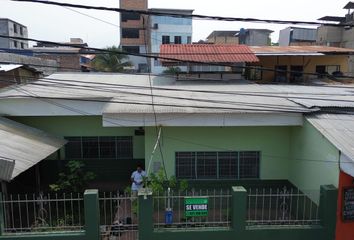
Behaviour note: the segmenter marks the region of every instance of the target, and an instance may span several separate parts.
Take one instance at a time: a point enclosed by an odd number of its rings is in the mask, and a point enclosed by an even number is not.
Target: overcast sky
[[[29,31],[29,37],[54,41],[68,41],[70,37],[80,37],[92,47],[104,47],[119,44],[119,28],[84,16],[59,6],[46,6],[34,3],[13,2],[8,0],[0,0],[0,18],[10,18],[27,26]],[[319,18],[326,15],[343,16],[347,13],[343,8],[349,0],[243,0],[245,1],[236,0],[149,0],[149,7],[158,8],[175,8],[194,9],[196,14],[214,15],[235,17],[290,20],[309,21],[315,21]],[[207,20],[194,20],[193,27],[193,41],[204,39],[214,30],[238,30],[242,27],[247,28],[267,28],[275,31],[272,35],[272,41],[277,42],[280,29],[287,27],[287,25],[255,24],[235,22],[205,21]],[[76,9],[76,10],[114,24],[119,25],[119,15],[115,13],[91,10]],[[67,2],[79,4],[114,7],[119,7],[119,0],[55,0],[58,2]]]

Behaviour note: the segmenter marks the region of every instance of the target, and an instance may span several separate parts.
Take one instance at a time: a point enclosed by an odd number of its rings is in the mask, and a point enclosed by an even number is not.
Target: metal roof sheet
[[[323,17],[318,19],[318,20],[323,21],[339,22],[341,22],[345,21],[346,18],[345,17],[335,16],[325,16]]]
[[[354,108],[354,85],[344,85],[311,86],[277,85],[270,85],[269,87],[275,91],[283,94],[284,98],[286,95],[288,99],[309,109],[314,108]]]
[[[343,9],[354,9],[354,2],[350,2],[352,1],[349,2],[345,5]]]
[[[180,61],[194,62],[211,63],[229,63],[252,62],[258,62],[259,60],[251,50],[248,46],[244,45],[228,44],[161,44],[160,57],[176,59]],[[162,62],[178,62],[173,60],[167,60],[161,59]]]
[[[320,53],[323,54],[350,54],[354,53],[354,49],[342,48],[323,46],[250,46],[251,50],[258,56],[259,55],[272,53],[273,55],[290,54],[294,54],[299,55],[304,54],[304,55]]]
[[[62,147],[66,142],[66,140],[51,136],[42,131],[13,121],[6,118],[0,117],[0,179],[8,181],[14,178],[48,156]]]
[[[341,167],[348,175],[354,176],[354,139],[354,115],[344,114],[318,114],[320,115],[308,116],[305,118],[319,131],[339,150],[341,151],[341,153],[346,155],[345,162],[341,161]]]
[[[16,64],[0,64],[0,72],[6,72],[11,71],[18,68],[22,67],[24,65]]]

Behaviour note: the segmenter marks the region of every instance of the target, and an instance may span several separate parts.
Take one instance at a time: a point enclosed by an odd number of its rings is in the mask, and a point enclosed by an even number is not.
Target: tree
[[[126,67],[128,67],[132,66],[131,62],[127,61],[128,60],[128,56],[122,52],[120,48],[116,46],[111,46],[113,47],[108,47],[104,49],[110,51],[100,54],[96,55],[95,59],[91,62],[93,67],[96,71],[107,72],[124,72]]]
[[[73,160],[69,161],[66,165],[66,172],[59,173],[59,180],[54,184],[49,185],[49,186],[51,190],[56,192],[61,191],[73,192],[78,193],[83,192],[87,186],[88,182],[94,179],[95,179],[96,175],[92,172],[83,170],[85,165],[81,161]]]

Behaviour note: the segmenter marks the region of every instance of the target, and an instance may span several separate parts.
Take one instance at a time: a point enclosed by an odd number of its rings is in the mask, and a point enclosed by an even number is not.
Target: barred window
[[[245,151],[247,152],[240,152],[239,155],[239,164],[240,174],[240,178],[244,179],[251,178],[259,178],[259,152]]]
[[[64,137],[68,142],[65,146],[65,153],[66,159],[125,159],[129,159],[133,158],[133,144],[131,136],[124,137],[108,136],[102,137]]]
[[[256,151],[242,151],[238,152],[234,151],[230,152],[176,152],[176,177],[179,179],[259,179],[260,175],[260,152]]]
[[[183,179],[195,179],[195,172],[196,174],[195,167],[195,153],[193,152],[177,152],[176,155],[176,176]]]
[[[215,152],[199,152],[195,155],[197,155],[197,175],[198,179],[216,179],[217,177],[217,153]]]
[[[238,156],[237,152],[220,152],[218,153],[219,167],[219,178],[222,179],[237,179],[238,177],[238,168],[237,170],[238,162]]]

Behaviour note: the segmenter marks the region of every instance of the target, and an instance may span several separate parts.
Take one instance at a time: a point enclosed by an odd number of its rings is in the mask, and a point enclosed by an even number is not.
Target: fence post
[[[152,192],[147,189],[142,189],[138,194],[138,216],[139,240],[149,240],[153,239],[152,235],[154,226],[153,223],[153,201]]]
[[[335,239],[336,220],[337,202],[338,192],[337,188],[332,185],[323,185],[325,186],[321,186],[320,195],[320,210],[319,208],[320,219],[322,220],[322,224],[325,230],[326,234],[324,235],[328,237],[327,239]]]
[[[241,186],[236,186],[238,187],[232,187],[232,214],[231,225],[233,230],[236,231],[244,231],[246,226],[246,217],[247,197],[247,192],[245,188]]]
[[[3,197],[2,192],[0,192],[0,236],[2,236],[4,231],[4,211],[3,213],[4,208]]]
[[[98,190],[86,190],[84,194],[84,201],[85,223],[85,232],[86,238],[84,239],[91,240],[100,240],[100,218],[99,201]]]

